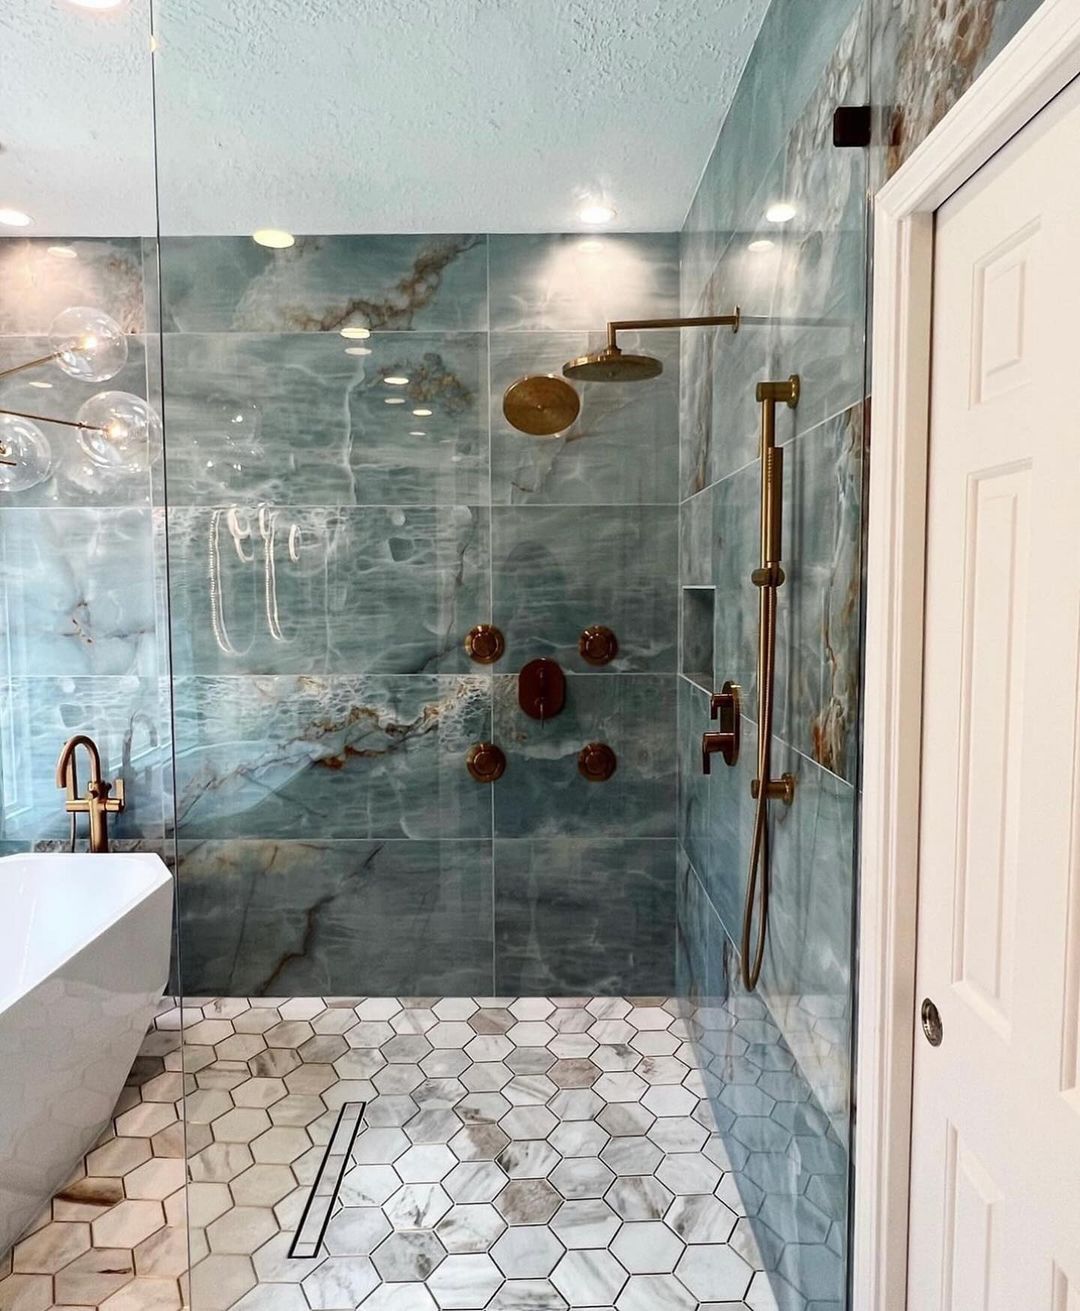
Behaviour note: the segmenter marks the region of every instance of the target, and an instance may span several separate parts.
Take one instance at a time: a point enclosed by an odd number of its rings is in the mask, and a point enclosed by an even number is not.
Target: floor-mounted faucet
[[[88,736],[80,734],[68,740],[62,748],[56,767],[56,784],[66,792],[65,809],[71,816],[73,850],[76,836],[76,815],[86,813],[89,817],[89,850],[94,853],[104,853],[109,851],[107,815],[123,812],[125,805],[124,781],[120,778],[111,784],[103,779],[100,753],[96,743]],[[76,756],[78,747],[86,749],[90,762],[90,778],[85,796],[79,796]]]

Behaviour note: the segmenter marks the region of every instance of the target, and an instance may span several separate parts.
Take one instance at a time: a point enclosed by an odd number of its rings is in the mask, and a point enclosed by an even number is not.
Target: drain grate
[[[322,1243],[361,1122],[365,1106],[364,1102],[346,1102],[342,1106],[310,1192],[298,1228],[288,1251],[288,1258],[308,1259],[317,1256]]]

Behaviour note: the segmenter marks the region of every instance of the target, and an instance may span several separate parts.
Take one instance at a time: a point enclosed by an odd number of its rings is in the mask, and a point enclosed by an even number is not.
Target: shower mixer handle
[[[710,699],[710,718],[720,722],[719,730],[706,731],[702,736],[702,772],[707,775],[711,773],[711,755],[719,753],[730,768],[738,762],[741,731],[741,702],[739,685],[729,680],[724,684],[721,692],[713,694]]]

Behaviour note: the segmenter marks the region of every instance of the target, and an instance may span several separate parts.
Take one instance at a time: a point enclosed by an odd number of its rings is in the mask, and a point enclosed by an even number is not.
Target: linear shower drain
[[[307,1200],[298,1228],[288,1251],[288,1258],[307,1259],[317,1256],[322,1243],[361,1122],[365,1106],[364,1102],[345,1102],[342,1106]]]

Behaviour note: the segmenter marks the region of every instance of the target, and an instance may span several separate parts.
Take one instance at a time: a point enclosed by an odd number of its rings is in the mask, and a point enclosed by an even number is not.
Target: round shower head
[[[534,375],[518,379],[506,389],[503,399],[503,413],[510,424],[520,431],[532,436],[553,436],[566,430],[576,419],[580,410],[580,399],[575,389],[561,378],[553,375]]]
[[[660,360],[644,355],[626,354],[617,347],[609,345],[603,349],[568,361],[563,367],[563,374],[568,378],[585,381],[614,381],[625,382],[652,379],[661,374],[663,367]]]

